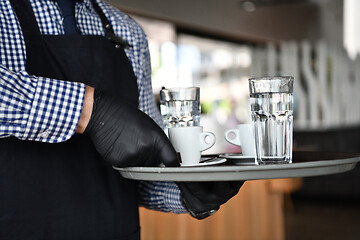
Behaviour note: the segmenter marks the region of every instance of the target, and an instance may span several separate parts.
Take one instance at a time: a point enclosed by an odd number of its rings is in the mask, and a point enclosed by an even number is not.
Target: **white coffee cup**
[[[255,156],[255,146],[253,128],[252,124],[239,124],[236,129],[231,129],[225,132],[225,139],[230,143],[241,147],[242,155],[247,156]]]
[[[179,154],[181,166],[196,165],[200,163],[201,156],[201,152],[212,147],[215,143],[216,139],[214,134],[210,132],[203,132],[203,126],[192,126],[190,127],[175,127],[169,128],[169,137],[170,141],[176,150]]]

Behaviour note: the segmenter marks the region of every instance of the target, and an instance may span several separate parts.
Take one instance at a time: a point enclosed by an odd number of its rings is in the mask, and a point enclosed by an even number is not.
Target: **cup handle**
[[[200,151],[203,151],[208,149],[212,147],[215,143],[216,139],[214,134],[210,132],[204,132],[200,133]],[[207,140],[209,141],[206,141]]]
[[[232,144],[239,146],[241,145],[241,142],[240,137],[238,133],[238,130],[236,129],[231,129],[227,131],[226,131],[224,136],[225,136],[226,141],[227,141]],[[230,139],[229,136],[230,134],[234,134],[235,136],[235,138],[234,139]]]

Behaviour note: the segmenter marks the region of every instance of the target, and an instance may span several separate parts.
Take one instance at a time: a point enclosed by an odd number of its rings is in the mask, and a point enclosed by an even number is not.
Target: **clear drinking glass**
[[[294,78],[290,76],[281,76],[277,77],[262,77],[249,79],[250,97],[252,121],[254,128],[255,141],[256,163],[259,164],[268,164],[291,163],[292,159],[293,131],[293,82]]]
[[[168,89],[164,88],[160,91],[160,109],[162,117],[164,123],[166,128],[166,133],[168,128],[175,127],[200,126],[200,115],[201,111],[200,104],[200,87],[188,87],[186,88],[172,88]]]

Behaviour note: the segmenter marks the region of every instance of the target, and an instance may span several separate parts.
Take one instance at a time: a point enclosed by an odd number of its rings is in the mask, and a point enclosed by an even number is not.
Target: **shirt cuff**
[[[178,214],[184,213],[188,213],[182,204],[181,199],[181,194],[179,189],[174,182],[149,182],[143,181],[139,183],[139,205],[151,209],[166,212],[170,212]]]
[[[27,120],[25,130],[20,139],[25,140],[53,143],[62,142],[68,140],[75,133],[80,117],[84,99],[85,91],[85,84],[76,82],[70,82],[39,77],[29,116]]]

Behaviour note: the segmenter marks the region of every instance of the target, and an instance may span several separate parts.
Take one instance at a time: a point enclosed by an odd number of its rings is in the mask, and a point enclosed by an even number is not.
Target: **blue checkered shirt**
[[[0,0],[0,7],[0,137],[14,136],[22,140],[53,143],[65,141],[73,136],[78,123],[82,107],[85,89],[85,84],[29,75],[25,70],[26,54],[25,45],[21,29],[9,0]],[[161,126],[161,118],[154,100],[151,84],[151,71],[149,51],[146,36],[140,26],[125,14],[103,2],[98,0],[100,7],[111,23],[116,34],[128,41],[133,46],[125,50],[136,74],[139,93],[139,108],[153,118]],[[180,200],[180,192],[175,183],[169,182],[139,182],[139,204],[148,208],[169,212],[181,213],[185,212]],[[42,34],[55,35],[64,34],[63,19],[56,2],[52,0],[30,0],[37,21]],[[93,8],[90,0],[76,2],[75,11],[78,27],[83,35],[104,35],[103,27],[100,19]]]

